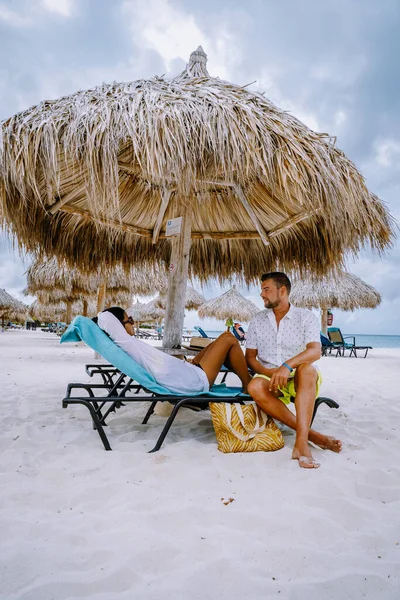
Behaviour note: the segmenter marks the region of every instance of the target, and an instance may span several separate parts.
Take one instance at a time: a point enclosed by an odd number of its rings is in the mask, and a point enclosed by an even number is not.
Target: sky
[[[208,56],[208,69],[211,75],[242,85],[254,82],[249,89],[262,92],[281,108],[291,112],[314,130],[337,136],[337,144],[353,161],[366,179],[368,187],[384,201],[392,215],[400,222],[400,112],[399,108],[400,4],[398,0],[298,0],[181,0],[0,0],[0,120],[40,102],[113,81],[127,81],[159,75],[174,76],[183,69],[192,51],[201,44]],[[375,256],[367,247],[356,260],[348,260],[348,270],[376,288],[383,296],[379,308],[344,312],[334,309],[334,323],[347,333],[400,334],[400,244],[398,240],[384,257]],[[22,300],[29,257],[20,257],[6,236],[0,233],[0,287]],[[198,324],[210,329],[221,329],[222,323],[211,320],[200,321],[195,312],[188,312],[185,323],[188,328]],[[258,288],[238,290],[262,308]],[[202,290],[206,298],[215,297],[227,289],[211,284]]]

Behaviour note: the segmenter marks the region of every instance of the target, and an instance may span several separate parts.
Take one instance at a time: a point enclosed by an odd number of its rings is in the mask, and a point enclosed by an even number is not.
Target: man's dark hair
[[[271,272],[269,273],[263,274],[261,277],[261,282],[263,282],[269,279],[272,279],[277,287],[279,288],[283,286],[285,286],[289,295],[291,288],[291,283],[289,279],[285,273],[281,272]]]
[[[120,307],[112,307],[105,309],[101,312],[109,312],[115,316],[120,322],[122,325],[123,323],[125,310]],[[97,316],[92,319],[97,325]]]

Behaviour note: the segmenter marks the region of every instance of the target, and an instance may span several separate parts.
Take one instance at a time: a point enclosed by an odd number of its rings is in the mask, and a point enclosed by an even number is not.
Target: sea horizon
[[[400,348],[400,334],[364,334],[343,332],[343,336],[354,336],[355,338],[356,345],[363,346],[372,346],[372,348]],[[217,337],[227,330],[225,328],[218,330],[213,330],[202,327],[209,337]],[[199,335],[197,331],[193,328],[188,327],[184,329],[194,337]]]

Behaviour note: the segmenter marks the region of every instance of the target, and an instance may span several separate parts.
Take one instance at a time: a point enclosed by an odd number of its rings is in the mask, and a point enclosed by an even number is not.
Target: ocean
[[[370,346],[374,348],[400,348],[400,335],[381,335],[363,334],[343,333],[344,336],[355,336],[356,345],[361,346]],[[214,338],[219,336],[225,330],[206,330],[207,335]],[[191,330],[191,335],[195,336],[199,334],[196,330]],[[188,328],[188,332],[190,331]]]

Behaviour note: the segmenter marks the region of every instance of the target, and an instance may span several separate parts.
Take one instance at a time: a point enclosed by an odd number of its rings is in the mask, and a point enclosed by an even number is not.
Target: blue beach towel
[[[60,339],[60,343],[85,341],[84,342],[120,371],[147,389],[157,394],[164,395],[172,395],[175,397],[179,395],[173,392],[157,383],[153,377],[110,339],[91,319],[81,316],[76,316],[72,322]],[[241,395],[241,388],[229,388],[224,384],[212,385],[212,387],[209,393],[200,392],[189,394],[194,397],[200,395],[214,397],[229,397]],[[183,396],[187,398],[188,394],[181,394]]]

